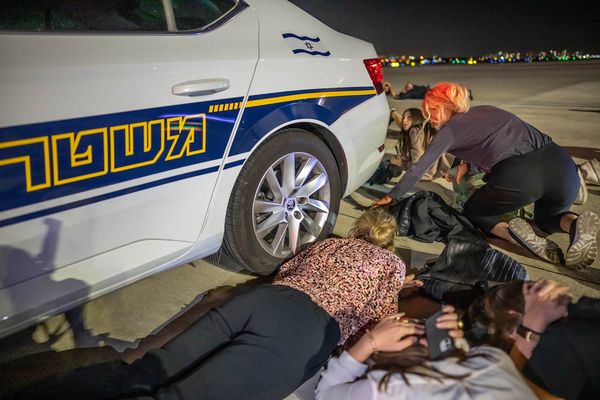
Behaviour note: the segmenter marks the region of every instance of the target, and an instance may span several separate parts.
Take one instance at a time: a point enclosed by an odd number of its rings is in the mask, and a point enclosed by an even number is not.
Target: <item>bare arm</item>
[[[527,338],[517,334],[514,345],[524,357],[528,360],[531,356],[540,338],[539,336],[544,332],[549,324],[567,315],[567,307],[571,300],[569,292],[569,287],[559,284],[551,280],[541,280],[534,283],[527,282],[523,286],[523,292],[525,303],[525,307],[521,326],[526,328],[529,331],[539,333],[531,335]]]

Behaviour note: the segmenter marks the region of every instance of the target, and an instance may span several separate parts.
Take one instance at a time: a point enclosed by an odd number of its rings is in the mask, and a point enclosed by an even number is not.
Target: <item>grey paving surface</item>
[[[440,81],[457,81],[471,88],[475,98],[474,104],[494,104],[512,111],[551,136],[559,144],[570,147],[579,157],[600,156],[600,63],[585,63],[516,65],[442,66],[385,70],[386,79],[399,86],[408,81],[431,84]],[[119,350],[137,345],[139,339],[157,330],[168,321],[199,300],[204,292],[212,288],[225,285],[234,285],[252,278],[249,274],[228,272],[201,259],[152,277],[92,301],[84,306],[84,324],[89,334],[88,344],[110,344]],[[64,316],[56,316],[39,325],[12,337],[0,350],[0,360],[49,349],[62,350],[76,347],[72,333],[64,323]],[[533,278],[548,277],[571,285],[576,294],[600,297],[600,260],[586,271],[578,273],[531,258],[515,249],[502,249],[524,264]],[[354,220],[360,213],[360,205],[367,206],[382,193],[362,188],[343,200],[335,231],[339,235],[345,235]],[[424,244],[405,238],[396,238],[396,251],[410,266],[417,267],[427,258],[441,253],[442,244]],[[584,206],[573,207],[577,211],[589,209],[600,213],[600,187],[590,188],[590,198]],[[448,184],[441,180],[431,183],[420,183],[416,189],[433,190],[451,199]],[[419,105],[418,101],[391,101],[390,105],[400,110]],[[567,240],[566,235],[557,235],[554,239],[564,247]],[[387,151],[392,152],[393,140],[388,138]],[[77,345],[87,345],[85,340]]]

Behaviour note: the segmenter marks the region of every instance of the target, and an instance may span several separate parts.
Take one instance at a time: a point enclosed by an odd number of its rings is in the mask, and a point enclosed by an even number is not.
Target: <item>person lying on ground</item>
[[[506,353],[499,349],[489,346],[476,347],[466,351],[460,349],[450,355],[434,361],[430,359],[428,345],[423,325],[402,318],[402,313],[383,320],[371,331],[366,334],[351,348],[340,356],[330,360],[317,387],[316,396],[318,400],[325,399],[333,400],[342,399],[352,400],[387,399],[441,399],[458,398],[481,399],[536,399],[535,395],[527,385]],[[447,305],[443,307],[444,313],[437,319],[436,328],[450,330],[450,336],[456,339],[462,338],[463,333],[457,315],[452,306]],[[367,363],[372,358],[371,366]]]
[[[422,99],[429,88],[429,85],[418,85],[408,81],[400,91],[396,91],[393,87],[390,82],[384,82],[383,86],[385,94],[391,95],[395,99]]]
[[[390,96],[391,94],[392,98],[400,100],[405,99],[423,99],[425,95],[429,89],[430,85],[417,85],[411,82],[407,82],[403,88],[399,91],[396,91],[393,87],[390,82],[384,82],[383,86],[385,94]],[[472,91],[468,88],[468,95],[470,100],[473,100]]]
[[[384,206],[400,200],[415,184],[441,155],[447,152],[486,172],[486,185],[475,191],[466,203],[463,212],[467,218],[485,234],[496,236],[523,247],[541,259],[557,264],[564,263],[568,268],[576,270],[592,265],[597,255],[596,235],[600,229],[600,219],[595,212],[587,211],[579,215],[569,210],[579,192],[580,182],[577,167],[567,151],[553,142],[551,138],[510,112],[491,106],[470,107],[467,89],[459,84],[445,82],[438,84],[428,91],[422,103],[423,113],[437,131],[424,154],[400,180],[389,194],[373,203],[372,207]],[[547,233],[565,232],[570,234],[570,244],[564,257],[558,245],[549,239],[537,235],[531,226],[522,218],[515,218],[509,222],[502,221],[502,216],[534,203],[534,221],[541,230]]]
[[[416,284],[408,277],[405,281],[405,263],[391,251],[396,231],[396,219],[381,210],[370,210],[357,219],[347,238],[334,238],[315,243],[282,265],[272,283],[255,286],[210,311],[161,348],[151,351],[129,365],[120,360],[75,370],[44,380],[19,391],[14,398],[101,399],[134,396],[181,399],[266,399],[281,400],[318,372],[335,348],[369,322],[397,312],[398,293],[404,285]]]
[[[489,342],[509,351],[518,368],[522,370],[528,382],[541,399],[565,398],[570,399],[587,399],[600,398],[600,351],[600,299],[582,297],[577,303],[573,303],[568,287],[549,280],[542,280],[535,282],[527,282],[517,281],[497,286],[470,307],[470,318],[488,330]]]

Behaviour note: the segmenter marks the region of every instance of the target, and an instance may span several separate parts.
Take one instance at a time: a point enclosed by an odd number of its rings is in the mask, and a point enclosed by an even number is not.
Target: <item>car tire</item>
[[[341,197],[340,175],[335,158],[325,143],[314,135],[304,130],[294,128],[280,131],[259,146],[245,163],[234,186],[229,202],[226,220],[223,250],[227,256],[244,268],[261,275],[270,275],[282,261],[289,258],[309,243],[329,236],[335,224]]]

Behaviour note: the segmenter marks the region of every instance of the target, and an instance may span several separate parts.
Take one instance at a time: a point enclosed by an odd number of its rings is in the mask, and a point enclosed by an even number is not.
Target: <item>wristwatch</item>
[[[524,326],[524,325],[520,324],[517,328],[517,334],[525,339],[525,340],[529,342],[534,341],[539,341],[541,334],[542,333],[533,330]]]

